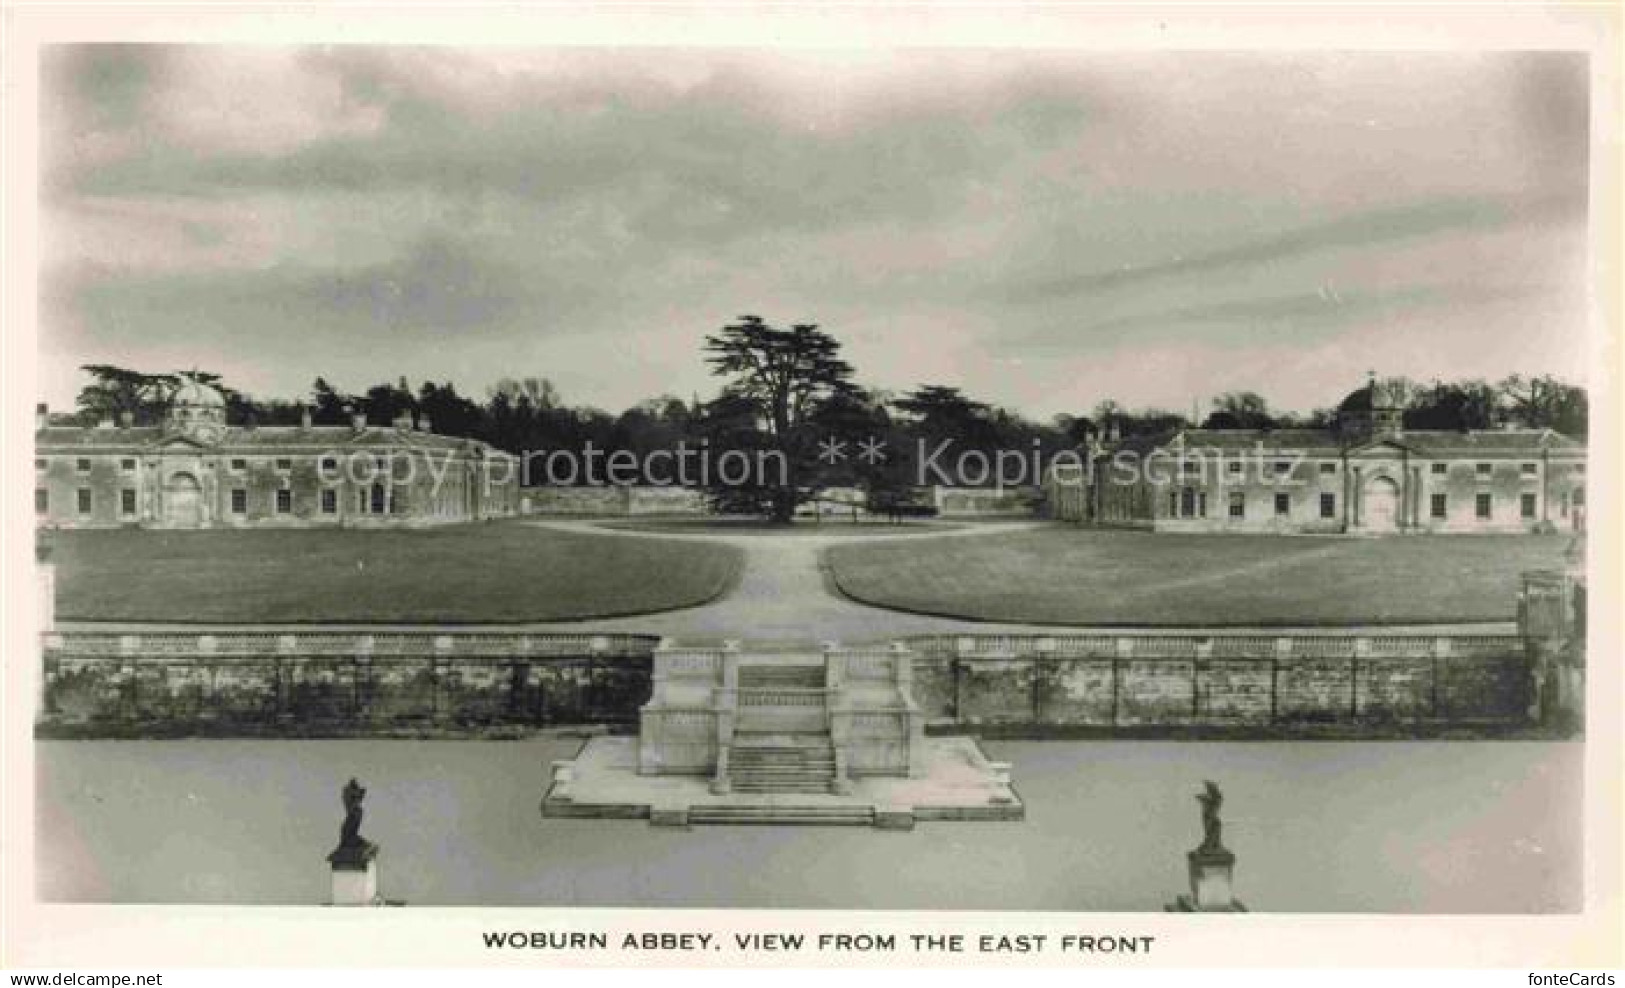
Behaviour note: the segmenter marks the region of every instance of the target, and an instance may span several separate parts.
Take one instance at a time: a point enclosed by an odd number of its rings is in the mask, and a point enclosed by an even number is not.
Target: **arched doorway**
[[[164,519],[167,526],[185,528],[201,527],[203,520],[203,508],[201,486],[197,478],[188,473],[177,473],[170,477],[164,488]]]
[[[1393,532],[1398,530],[1399,522],[1400,496],[1398,486],[1392,479],[1380,477],[1372,480],[1365,489],[1363,526],[1366,530],[1376,532]]]

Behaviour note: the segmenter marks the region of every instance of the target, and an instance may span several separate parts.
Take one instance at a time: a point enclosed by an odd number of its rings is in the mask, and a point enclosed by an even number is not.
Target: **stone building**
[[[312,426],[308,410],[299,426],[227,425],[225,403],[219,392],[194,380],[178,388],[163,426],[134,426],[128,416],[90,428],[51,426],[42,405],[35,425],[35,516],[40,526],[67,528],[134,527],[172,529],[416,526],[478,520],[517,514],[520,475],[516,458],[478,441],[434,434],[426,417],[398,419],[391,427],[370,426],[359,413],[345,426]]]
[[[1092,447],[1084,464],[1052,468],[1046,486],[1051,514],[1064,520],[1178,532],[1346,533],[1450,532],[1505,533],[1584,528],[1586,450],[1581,443],[1548,429],[1408,430],[1403,426],[1401,400],[1390,389],[1373,381],[1341,402],[1333,429],[1185,430],[1161,437],[1106,438]]]

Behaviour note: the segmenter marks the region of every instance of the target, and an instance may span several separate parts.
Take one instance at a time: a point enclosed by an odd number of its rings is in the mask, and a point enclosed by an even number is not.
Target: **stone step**
[[[730,776],[735,777],[753,776],[766,777],[788,776],[792,777],[805,776],[829,776],[835,768],[831,762],[821,765],[738,765],[730,764]]]
[[[787,746],[769,745],[736,745],[730,748],[734,754],[749,757],[833,757],[833,746],[828,744],[820,745]]]
[[[690,809],[688,821],[692,824],[791,824],[869,826],[874,825],[874,809],[867,806],[800,806],[776,805],[772,806],[695,806]]]
[[[833,777],[833,766],[755,767],[741,767],[730,766],[729,778],[735,780],[751,779],[770,780],[782,779],[791,781],[820,779],[827,780]]]

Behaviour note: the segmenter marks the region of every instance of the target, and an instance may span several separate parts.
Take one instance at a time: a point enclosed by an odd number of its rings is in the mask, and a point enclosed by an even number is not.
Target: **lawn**
[[[877,606],[981,620],[1028,623],[1145,625],[1329,625],[1513,620],[1520,571],[1561,566],[1569,539],[1557,536],[1423,536],[1376,539],[1223,535],[1184,535],[1078,529],[1059,526],[1004,535],[833,547],[827,557],[836,584],[848,597]]]
[[[59,619],[200,622],[441,622],[464,623],[566,620],[652,612],[695,605],[717,596],[733,582],[743,557],[730,547],[698,543],[561,533],[514,522],[415,530],[378,531],[320,530],[161,532],[129,530],[54,533]]]

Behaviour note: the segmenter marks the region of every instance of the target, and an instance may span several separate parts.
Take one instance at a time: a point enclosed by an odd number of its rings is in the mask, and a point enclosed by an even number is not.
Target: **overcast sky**
[[[863,383],[894,389],[941,382],[1037,416],[1086,411],[1102,399],[1183,410],[1224,390],[1253,389],[1290,410],[1333,404],[1370,370],[1425,379],[1549,372],[1582,381],[1588,100],[1584,57],[1560,54],[1304,55],[976,52],[837,53],[89,45],[48,50],[42,84],[42,389],[55,408],[71,404],[84,362],[113,362],[155,372],[199,366],[258,396],[300,398],[318,373],[347,390],[394,378],[449,380],[477,398],[499,376],[547,376],[570,402],[618,410],[646,396],[714,392],[698,349],[702,336],[745,312],[779,323],[816,322],[842,339]]]

